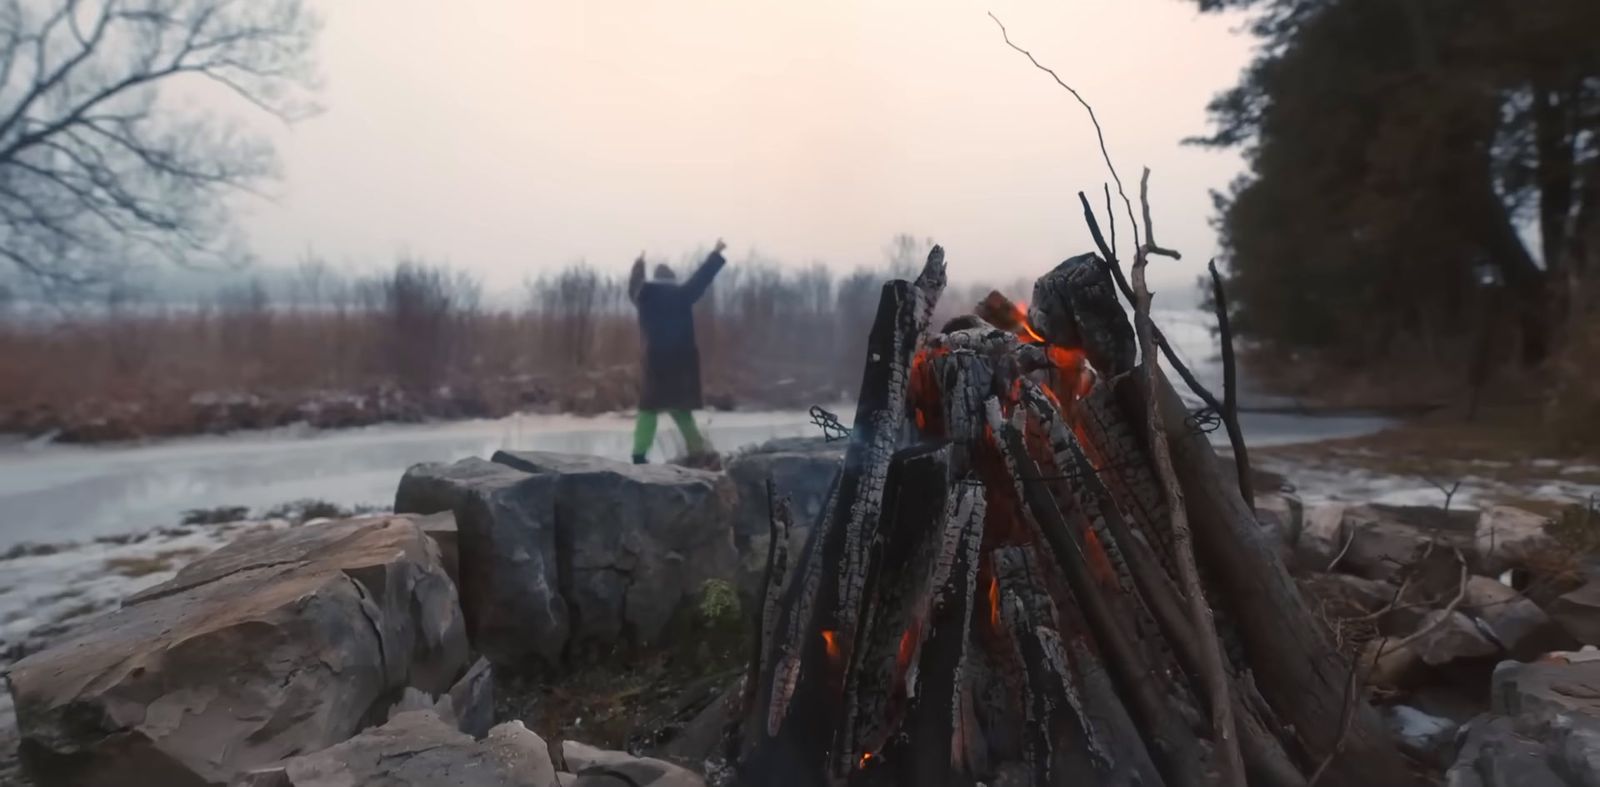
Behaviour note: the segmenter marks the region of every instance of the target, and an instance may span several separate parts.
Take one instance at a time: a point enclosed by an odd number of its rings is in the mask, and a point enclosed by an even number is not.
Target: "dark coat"
[[[703,407],[698,351],[693,316],[693,306],[701,298],[726,262],[720,254],[713,254],[683,283],[668,281],[632,282],[631,290],[637,307],[643,348],[643,376],[639,408],[643,410],[693,410]],[[638,268],[636,278],[643,272]]]

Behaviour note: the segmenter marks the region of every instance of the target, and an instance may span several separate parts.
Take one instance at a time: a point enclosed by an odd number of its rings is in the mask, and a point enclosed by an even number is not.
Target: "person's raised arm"
[[[637,304],[639,293],[645,280],[645,261],[644,254],[642,253],[634,262],[629,278],[627,293],[631,302]]]
[[[719,239],[710,255],[684,284],[684,291],[690,302],[695,302],[701,297],[709,287],[715,277],[727,262],[721,253],[727,248],[725,243]]]

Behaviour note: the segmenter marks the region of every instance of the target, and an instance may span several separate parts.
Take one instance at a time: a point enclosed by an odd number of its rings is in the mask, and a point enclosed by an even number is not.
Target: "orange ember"
[[[904,675],[908,671],[921,635],[921,621],[915,618],[908,629],[904,632],[897,651],[896,666],[900,675]]]
[[[824,641],[827,654],[831,662],[836,665],[840,662],[841,654],[837,640],[837,635],[835,631],[829,630],[823,630],[821,634]]]
[[[865,768],[874,757],[872,753],[868,752],[863,754],[858,764],[858,768]]]
[[[993,629],[998,632],[1001,628],[1001,609],[998,582],[996,578],[991,577],[988,592],[988,598],[990,609],[990,618]]]
[[[1045,339],[1034,330],[1027,318],[1027,306],[1025,303],[1015,302],[1014,307],[1016,320],[1021,329],[1019,333],[1036,343],[1045,343]]]

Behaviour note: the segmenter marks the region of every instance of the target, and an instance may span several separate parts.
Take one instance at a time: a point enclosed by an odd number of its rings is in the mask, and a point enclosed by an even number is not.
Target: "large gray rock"
[[[1515,590],[1492,578],[1474,576],[1469,578],[1461,609],[1479,621],[1492,639],[1514,658],[1531,658],[1560,644],[1563,638],[1559,629],[1547,614],[1534,603]]]
[[[1520,733],[1513,719],[1484,716],[1466,724],[1457,759],[1446,773],[1446,787],[1569,787],[1551,767],[1544,743]]]
[[[1600,581],[1591,581],[1582,587],[1559,597],[1549,605],[1549,614],[1568,634],[1584,645],[1600,645]]]
[[[571,610],[561,574],[571,564],[559,554],[556,477],[511,471],[493,475],[484,473],[463,490],[455,509],[462,569],[459,591],[473,645],[495,665],[511,671],[559,664],[571,632]]]
[[[737,506],[734,516],[734,537],[740,560],[739,588],[748,598],[757,596],[764,575],[770,538],[769,479],[777,495],[789,498],[795,526],[790,534],[791,554],[797,554],[823,510],[844,457],[844,441],[829,442],[819,437],[774,440],[732,458],[727,465],[727,473],[737,488]]]
[[[1475,546],[1481,564],[1488,573],[1497,574],[1512,567],[1527,567],[1527,560],[1556,547],[1555,539],[1547,532],[1551,519],[1521,509],[1509,506],[1493,506],[1481,512],[1475,531]]]
[[[387,723],[327,749],[294,758],[275,771],[282,787],[434,787],[439,784],[454,787],[544,787],[557,783],[556,773],[544,741],[515,721],[493,728],[482,742],[460,732],[430,710],[402,713]]]
[[[511,483],[526,474],[503,465],[472,457],[451,464],[425,463],[412,466],[403,475],[396,492],[394,511],[398,514],[435,514],[454,510],[472,490],[487,486],[496,487]]]
[[[632,465],[596,458],[537,452],[501,452],[493,461],[555,482],[555,516],[561,536],[561,590],[572,613],[571,647],[607,649],[621,642],[638,647],[655,644],[678,608],[695,595],[706,579],[733,579],[737,561],[732,536],[733,486],[724,475],[667,465]],[[462,520],[463,563],[468,566],[466,522]]]
[[[1600,659],[1569,661],[1565,659],[1552,659],[1533,663],[1503,662],[1495,668],[1491,685],[1491,710],[1498,715],[1522,717],[1530,720],[1547,721],[1562,713],[1585,715],[1600,718]]]
[[[15,664],[10,671],[25,764],[39,785],[127,785],[133,773],[145,783],[182,787],[224,784],[239,773],[343,741],[367,724],[382,719],[392,700],[409,687],[431,695],[444,694],[467,666],[467,643],[455,589],[441,567],[436,546],[411,520],[379,516],[249,535],[185,567],[176,577],[128,599],[125,605],[49,648]]]

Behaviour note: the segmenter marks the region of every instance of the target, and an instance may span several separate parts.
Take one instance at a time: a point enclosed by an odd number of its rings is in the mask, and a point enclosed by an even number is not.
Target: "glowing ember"
[[[837,640],[837,633],[831,630],[822,630],[821,635],[824,640],[827,654],[831,662],[836,665],[840,663],[841,654]]]
[[[999,586],[996,578],[991,576],[988,591],[988,598],[991,624],[994,630],[999,631],[1001,627],[1001,611],[999,591]]]
[[[921,620],[913,620],[911,626],[904,633],[897,650],[896,665],[900,675],[904,675],[911,663],[920,640]]]
[[[871,762],[874,757],[872,753],[868,752],[863,754],[858,764],[858,768],[864,768]]]

